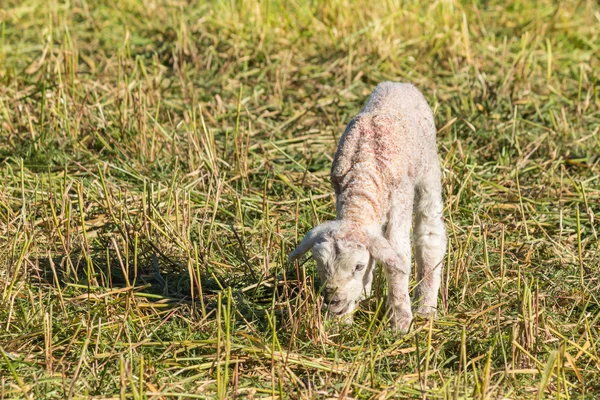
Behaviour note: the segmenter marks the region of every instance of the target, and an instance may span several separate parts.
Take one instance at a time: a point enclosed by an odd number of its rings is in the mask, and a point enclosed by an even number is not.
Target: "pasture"
[[[597,1],[458,1],[242,0],[220,1],[148,0],[2,0],[0,20],[0,399],[211,399],[215,398],[370,399],[406,398],[433,399],[594,399],[600,397],[600,9]],[[328,174],[337,142],[349,120],[360,110],[376,83],[386,80],[413,82],[424,94],[435,113],[443,173],[448,246],[437,320],[416,319],[408,335],[392,334],[383,323],[385,288],[382,273],[375,280],[373,296],[361,304],[352,327],[340,327],[323,320],[313,259],[288,266],[285,258],[311,226],[335,217],[335,201]]]

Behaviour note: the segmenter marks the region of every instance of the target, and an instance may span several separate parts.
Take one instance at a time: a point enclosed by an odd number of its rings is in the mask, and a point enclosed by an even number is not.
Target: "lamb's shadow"
[[[158,249],[153,249],[137,257],[137,261],[122,262],[123,257],[106,256],[114,250],[107,247],[92,250],[90,257],[86,257],[83,249],[71,252],[70,256],[59,255],[39,258],[37,278],[41,283],[63,289],[69,286],[96,293],[117,292],[121,289],[129,288],[136,293],[141,294],[149,302],[160,302],[162,307],[177,307],[184,304],[207,319],[215,319],[218,305],[231,301],[235,304],[235,312],[241,315],[246,321],[266,326],[272,322],[267,315],[276,317],[277,326],[283,326],[286,312],[286,307],[277,307],[273,309],[274,299],[276,303],[293,301],[300,291],[295,269],[275,276],[257,276],[241,275],[231,276],[215,273],[209,264],[194,263],[190,266],[189,260],[164,254]]]

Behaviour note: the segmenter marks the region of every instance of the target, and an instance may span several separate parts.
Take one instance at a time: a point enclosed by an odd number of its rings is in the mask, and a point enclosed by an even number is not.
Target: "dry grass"
[[[599,92],[600,8],[595,1],[563,2],[511,0],[507,2],[380,2],[333,0],[194,2],[157,0],[89,1],[3,0],[0,25],[0,398],[280,398],[598,398],[600,394],[600,255],[597,216],[600,212],[600,96]],[[323,327],[312,260],[293,267],[283,259],[305,231],[319,221],[334,218],[334,201],[327,177],[337,139],[377,82],[388,79],[415,82],[434,106],[444,169],[449,247],[438,321],[416,321],[408,336],[393,336],[380,320],[376,296],[363,304],[351,329]],[[380,278],[375,290],[384,298],[385,287]]]

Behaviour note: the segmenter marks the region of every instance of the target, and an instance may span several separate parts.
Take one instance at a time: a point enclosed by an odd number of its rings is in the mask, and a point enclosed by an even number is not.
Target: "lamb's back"
[[[360,168],[363,174],[366,167],[385,175],[385,183],[391,183],[405,177],[416,179],[425,172],[428,166],[437,162],[437,155],[435,139],[436,132],[432,110],[419,90],[411,84],[388,82],[383,82],[376,87],[364,108],[348,125],[339,143],[332,168],[332,181],[337,192],[341,188],[339,184],[350,171]]]
[[[422,135],[434,141],[436,132],[433,114],[431,109],[421,92],[413,85],[409,83],[384,82],[377,85],[361,112],[366,114],[379,115],[383,114],[395,117],[408,124],[412,129],[398,133],[404,136],[409,135]]]

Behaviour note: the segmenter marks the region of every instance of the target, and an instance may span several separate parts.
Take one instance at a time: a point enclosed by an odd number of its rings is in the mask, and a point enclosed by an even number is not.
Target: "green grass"
[[[510,398],[594,399],[600,397],[600,156],[600,7],[596,1],[440,1],[417,3],[395,1],[192,1],[138,0],[114,1],[3,0],[0,21],[0,399],[107,398],[150,399],[189,398]],[[432,322],[417,319],[409,335],[391,334],[377,312],[386,291],[382,276],[376,281],[375,296],[362,304],[351,329],[323,325],[312,259],[300,265],[285,265],[284,258],[308,229],[336,214],[328,173],[337,142],[347,122],[359,111],[373,87],[382,80],[412,81],[423,91],[435,112],[443,169],[449,246],[440,301],[440,317]]]

